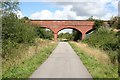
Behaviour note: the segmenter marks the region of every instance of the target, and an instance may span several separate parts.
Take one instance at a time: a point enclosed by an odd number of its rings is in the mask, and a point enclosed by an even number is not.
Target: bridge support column
[[[83,40],[85,38],[86,34],[84,33],[82,33],[82,37],[81,40]]]
[[[58,37],[57,33],[54,33],[54,41],[57,41],[57,35]]]

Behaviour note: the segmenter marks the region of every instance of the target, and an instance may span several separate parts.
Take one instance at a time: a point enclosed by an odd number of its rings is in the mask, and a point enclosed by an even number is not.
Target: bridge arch
[[[57,30],[57,33],[53,34],[55,35],[54,38],[56,40],[57,40],[58,34],[59,32],[65,29],[72,29],[79,32],[81,35],[81,37],[78,39],[82,39],[82,32],[81,30],[73,26],[72,27],[68,27],[64,26],[66,27],[62,27]]]
[[[48,26],[42,26],[42,28],[45,28],[51,30],[54,34],[54,29],[53,29]]]
[[[58,28],[58,29],[57,33],[62,30],[65,29],[72,29],[77,30],[82,33],[82,29],[81,31],[80,29],[73,26],[67,26],[69,27],[65,26],[63,27]]]
[[[82,34],[82,39],[84,39],[86,34],[86,32],[87,32],[92,29],[93,29],[94,21],[86,20],[30,20],[30,23],[40,25],[42,27],[48,28],[49,29],[54,32],[54,40],[57,41],[57,35],[60,30],[67,28],[73,28],[81,32]]]

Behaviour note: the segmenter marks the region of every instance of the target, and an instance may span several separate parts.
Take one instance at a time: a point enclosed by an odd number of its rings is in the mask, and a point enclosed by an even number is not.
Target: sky
[[[117,16],[118,14],[118,1],[120,0],[30,0],[32,1],[28,0],[20,0],[20,8],[21,10],[17,12],[17,16],[18,14],[20,18],[21,18],[25,16],[29,17],[30,19],[47,20],[47,19],[49,20],[53,19],[51,20],[85,20],[89,18],[90,16],[94,16],[92,17],[96,19],[108,20],[113,16]]]

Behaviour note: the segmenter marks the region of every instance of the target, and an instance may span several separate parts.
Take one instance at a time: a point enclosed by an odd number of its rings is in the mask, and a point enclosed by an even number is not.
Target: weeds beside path
[[[2,64],[3,62],[2,67],[3,71],[2,76],[4,78],[28,78],[37,68],[39,66],[47,59],[52,52],[54,48],[55,48],[57,43],[49,41],[50,40],[46,40],[38,39],[37,41],[36,39],[36,44],[32,46],[29,46],[28,48],[21,50],[17,50],[17,54],[15,54],[12,56],[8,58],[3,59]],[[25,47],[24,43],[22,46],[24,45]]]
[[[117,73],[118,69],[117,66],[113,66],[110,62],[109,57],[105,54],[104,53],[104,52],[94,48],[90,48],[87,44],[72,42],[70,42],[70,44],[80,58],[85,66],[86,66],[88,70],[94,79],[95,78],[118,78],[118,74]]]

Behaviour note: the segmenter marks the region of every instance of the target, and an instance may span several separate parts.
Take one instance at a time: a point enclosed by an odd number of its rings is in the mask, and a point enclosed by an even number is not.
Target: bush
[[[40,38],[52,40],[53,36],[53,32],[45,29],[46,28],[41,28],[40,26],[36,26],[35,29],[35,31],[38,37]]]
[[[34,29],[34,27],[33,27],[28,24],[21,22],[18,18],[14,13],[11,13],[11,14],[4,16],[3,15],[2,22],[2,42],[3,42],[2,46],[3,50],[3,54],[1,55],[5,56],[7,54],[13,53],[11,50],[11,48],[17,48],[16,46],[20,43],[33,43],[36,37],[36,33]]]
[[[11,13],[12,14],[3,17],[2,20],[2,37],[3,41],[7,40],[18,43],[26,43],[33,42],[33,41],[35,38],[36,34],[33,27],[27,24],[20,22],[20,21],[15,14]]]
[[[17,15],[13,14],[15,13],[11,13],[5,16],[3,16],[2,21],[2,38],[3,46],[2,44],[3,52],[2,57],[5,57],[5,55],[9,54],[9,55],[14,53],[11,51],[13,48],[18,48],[18,45],[21,44],[29,44],[34,43],[35,38],[39,37],[45,39],[52,39],[53,37],[53,33],[50,31],[45,31],[47,30],[39,27],[41,26],[31,25],[30,26],[29,22],[27,23],[25,22],[26,18],[24,19],[18,19]],[[29,20],[28,18],[27,20]]]
[[[119,16],[115,16],[113,17],[112,17],[110,21],[110,25],[111,27],[116,29],[120,29],[120,17]]]
[[[118,44],[119,46],[117,51],[118,53],[118,74],[120,78],[120,32],[117,33],[118,39]]]
[[[104,25],[104,22],[101,20],[96,20],[98,19],[94,20],[95,21],[94,25],[94,29],[96,29],[101,28],[99,27]]]
[[[88,43],[89,45],[94,47],[99,48],[103,50],[108,52],[108,54],[110,57],[112,63],[114,64],[116,62],[117,58],[118,51],[119,45],[118,46],[119,41],[118,43],[118,37],[117,39],[116,33],[112,32],[109,28],[103,27],[99,27],[101,28],[97,28],[99,29],[97,30],[89,36],[90,37],[82,41]]]

